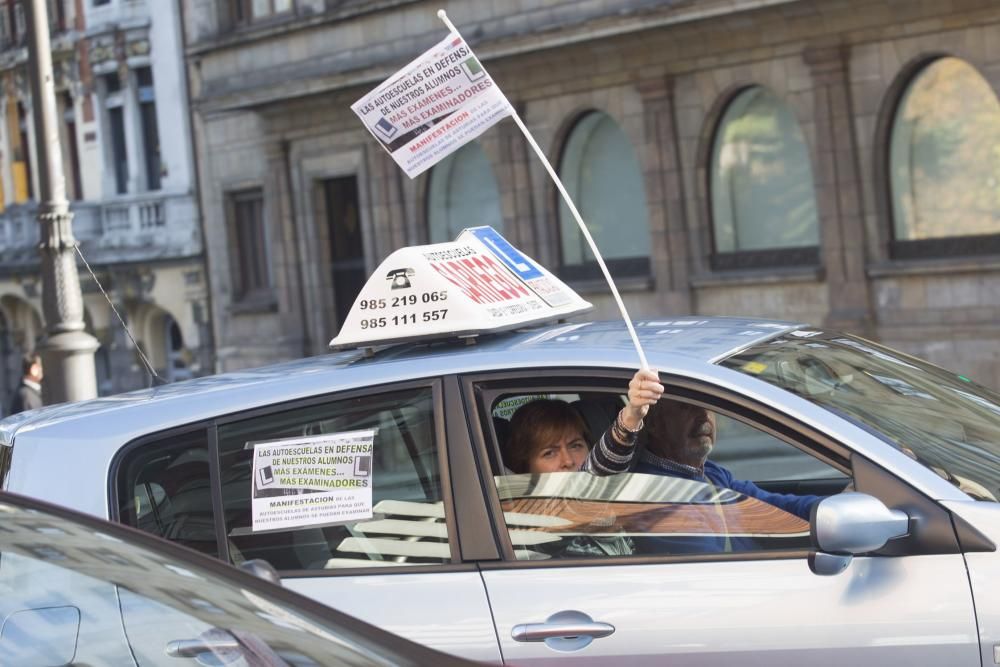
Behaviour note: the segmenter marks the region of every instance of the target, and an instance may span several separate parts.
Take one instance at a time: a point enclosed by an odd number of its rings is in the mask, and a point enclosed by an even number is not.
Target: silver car
[[[133,667],[195,665],[241,667],[366,667],[472,665],[396,637],[220,562],[138,531],[14,494],[0,494],[0,664],[12,667],[96,666]],[[262,572],[274,578],[273,569],[254,563]]]
[[[621,323],[556,325],[469,340],[407,344],[344,352],[18,415],[0,423],[2,487],[125,523],[232,563],[264,558],[280,572],[285,586],[412,640],[457,655],[493,664],[769,665],[985,665],[1000,659],[1000,426],[1000,397],[967,379],[859,338],[793,323],[699,317],[635,323],[643,347],[671,399],[715,413],[717,437],[711,459],[733,476],[773,493],[821,496],[811,513],[797,514],[705,480],[632,472],[602,477],[585,472],[512,474],[505,457],[512,413],[538,396],[568,401],[581,413],[594,439],[612,423],[637,363],[629,337]],[[307,514],[312,497],[293,488],[297,479],[343,452],[358,452],[340,516]],[[324,441],[347,449],[307,449]],[[277,458],[274,451],[310,455]]]

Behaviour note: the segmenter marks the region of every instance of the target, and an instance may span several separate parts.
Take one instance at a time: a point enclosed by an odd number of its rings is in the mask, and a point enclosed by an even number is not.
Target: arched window
[[[489,160],[480,145],[471,141],[434,167],[430,176],[428,199],[429,242],[434,243],[453,241],[461,230],[469,227],[489,225],[502,233],[503,227],[499,192]]]
[[[956,58],[947,57],[933,61],[917,74],[900,100],[892,124],[889,158],[893,221],[893,255],[907,257],[959,252],[971,254],[1000,251],[1000,239],[984,239],[985,234],[1000,237],[1000,103],[988,82],[969,64]],[[944,245],[939,241],[946,237],[955,237]]]
[[[565,145],[559,167],[560,176],[602,254],[614,275],[648,275],[650,238],[647,204],[641,169],[634,150],[626,135],[608,115],[600,112],[589,112],[580,119],[573,128]],[[570,279],[600,277],[599,269],[569,209],[560,197],[559,202],[562,272],[563,276]]]
[[[717,269],[817,263],[819,235],[814,183],[808,149],[799,123],[789,108],[765,88],[753,87],[740,92],[728,106],[719,125],[712,150],[710,190],[714,239],[713,267]]]

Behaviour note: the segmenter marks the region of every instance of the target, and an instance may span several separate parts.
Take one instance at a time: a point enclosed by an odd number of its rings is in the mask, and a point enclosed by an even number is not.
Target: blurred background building
[[[168,380],[212,370],[207,284],[204,272],[179,15],[178,3],[155,0],[48,0],[56,92],[67,193],[74,216],[74,233],[83,252],[159,374]],[[7,406],[7,393],[19,382],[21,352],[30,351],[43,333],[35,198],[38,190],[30,88],[26,75],[27,58],[25,12],[22,0],[0,0],[0,311],[0,405]],[[149,385],[149,378],[108,303],[89,274],[81,267],[87,329],[102,343],[96,355],[99,392],[106,394]]]
[[[434,12],[442,4],[524,119],[567,183],[638,319],[679,314],[741,314],[826,324],[875,338],[1000,387],[1000,8],[994,0],[915,2],[908,0],[634,0],[479,2],[405,0],[182,0],[219,369],[230,369],[323,351],[347,313],[357,289],[382,258],[401,245],[452,239],[463,226],[491,224],[598,304],[598,315],[615,317],[612,303],[557,193],[512,122],[505,121],[422,176],[410,182],[350,112],[349,104],[442,37],[444,29]]]

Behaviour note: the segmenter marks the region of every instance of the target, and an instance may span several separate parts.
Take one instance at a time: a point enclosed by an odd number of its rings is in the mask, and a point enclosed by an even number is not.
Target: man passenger
[[[700,406],[669,399],[662,399],[649,411],[645,433],[646,447],[632,471],[642,473],[666,475],[710,483],[717,487],[723,487],[762,501],[808,521],[812,507],[823,497],[812,495],[801,495],[773,493],[760,488],[750,481],[736,479],[729,470],[707,459],[714,446],[716,435],[716,421],[714,413]]]

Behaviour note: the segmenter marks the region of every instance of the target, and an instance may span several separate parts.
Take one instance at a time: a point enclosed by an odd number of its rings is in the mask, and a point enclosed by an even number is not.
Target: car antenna
[[[78,243],[75,248],[78,255],[124,329],[134,348],[136,349],[150,376],[151,386],[154,387],[167,384],[167,381],[157,374],[142,349],[138,344],[118,310],[108,295],[91,267],[82,253]]]

